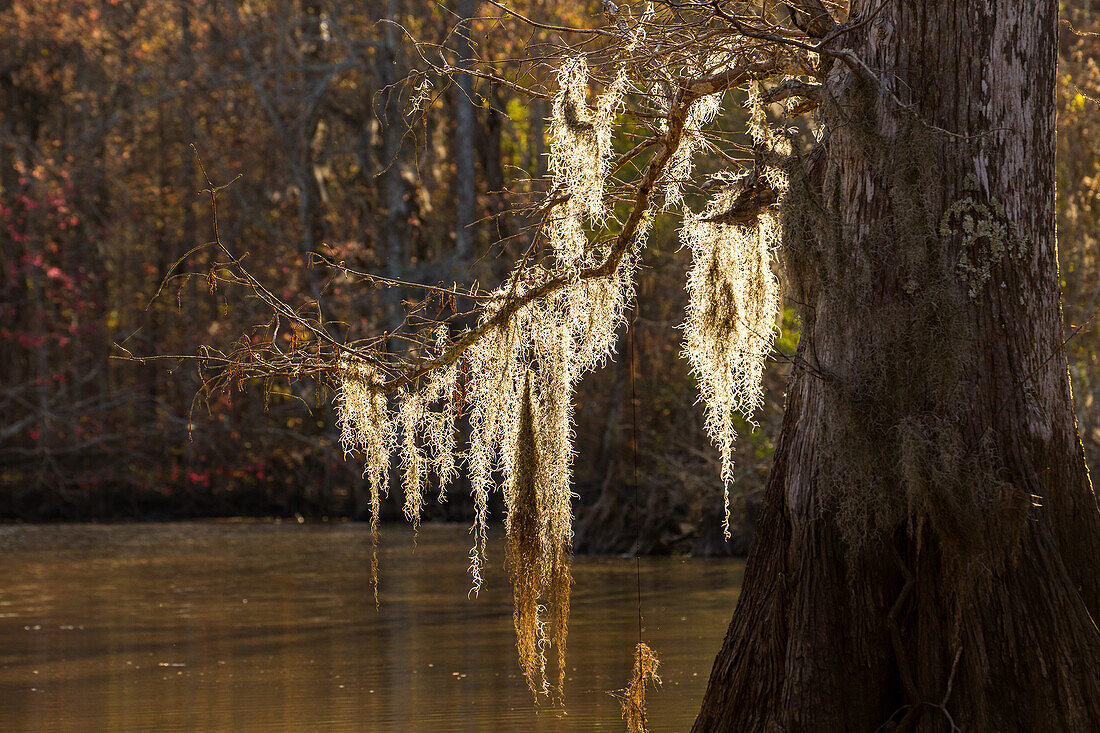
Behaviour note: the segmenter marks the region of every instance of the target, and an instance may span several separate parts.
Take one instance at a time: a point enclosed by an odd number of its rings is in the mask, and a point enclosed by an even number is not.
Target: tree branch
[[[650,162],[636,190],[631,210],[605,259],[601,264],[584,269],[577,273],[560,274],[506,301],[494,315],[467,332],[439,356],[424,363],[414,370],[371,386],[379,392],[391,393],[444,366],[451,364],[488,333],[504,324],[523,307],[566,287],[577,279],[583,280],[608,277],[616,271],[634,240],[639,226],[650,207],[652,191],[668,163],[680,145],[690,107],[700,97],[737,86],[751,79],[765,77],[786,67],[786,59],[774,59],[748,64],[716,74],[687,80],[677,93],[668,117],[668,129],[660,143],[661,149]]]

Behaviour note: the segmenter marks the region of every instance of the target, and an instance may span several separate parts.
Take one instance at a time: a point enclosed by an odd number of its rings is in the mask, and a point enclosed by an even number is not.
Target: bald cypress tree
[[[695,731],[877,730],[890,720],[901,730],[1097,730],[1100,726],[1099,633],[1100,518],[1077,433],[1063,347],[1055,232],[1055,51],[1057,4],[1051,0],[1017,2],[913,0],[855,5],[852,19],[878,14],[843,40],[866,68],[881,70],[879,86],[839,63],[825,82],[823,154],[793,176],[784,208],[784,248],[804,326],[780,441],[739,604],[712,674]]]

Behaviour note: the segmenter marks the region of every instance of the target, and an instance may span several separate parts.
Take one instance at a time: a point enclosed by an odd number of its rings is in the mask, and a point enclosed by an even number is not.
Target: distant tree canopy
[[[215,2],[103,3],[12,2],[2,11],[6,60],[0,73],[3,235],[3,336],[7,341],[0,460],[0,516],[25,518],[258,513],[367,516],[367,497],[340,452],[328,401],[303,384],[265,401],[222,397],[192,413],[195,374],[108,360],[114,342],[137,354],[194,353],[195,331],[224,343],[263,317],[263,309],[193,284],[185,323],[178,316],[174,287],[145,310],[170,265],[210,235],[202,180],[188,145],[194,141],[216,181],[242,176],[220,199],[222,239],[248,253],[252,269],[286,299],[318,290],[327,309],[364,333],[386,326],[388,291],[365,291],[306,268],[305,221],[319,222],[326,251],[352,267],[430,282],[459,279],[443,266],[455,237],[454,88],[423,75],[385,95],[382,71],[405,80],[413,63],[398,31],[388,41],[376,19],[391,16],[420,38],[445,43],[457,19],[438,6],[403,3],[251,3],[247,10]],[[579,384],[581,400],[593,408],[575,416],[580,451],[575,467],[580,547],[622,551],[635,544],[633,525],[612,509],[632,470],[620,457],[631,442],[630,375],[647,402],[637,413],[644,551],[721,551],[719,463],[703,444],[703,424],[679,345],[688,257],[674,235],[675,219],[658,217],[637,282],[634,369],[620,358]],[[1085,449],[1094,462],[1098,458],[1095,305],[1096,259],[1096,104],[1095,37],[1075,34],[1065,22],[1059,31],[1059,248],[1071,369]],[[476,241],[465,269],[485,283],[503,277],[503,259],[483,255],[504,251],[514,260],[530,245],[529,217],[515,208],[539,185],[548,102],[484,78],[475,78]],[[784,299],[784,330],[766,375],[760,432],[741,427],[735,445],[738,495],[750,498],[734,515],[734,547],[742,551],[779,426],[786,359],[797,343],[794,301]],[[493,28],[492,50],[513,57],[530,41],[534,57],[552,31],[499,23],[491,6],[479,6],[473,26],[477,55],[489,58],[484,33]],[[588,26],[604,7],[542,2],[509,6],[533,20]],[[533,57],[529,66],[502,74],[553,86],[553,70]],[[1083,32],[1096,26],[1088,3],[1066,3],[1063,17]],[[469,516],[465,487],[444,507],[426,506],[432,515]],[[714,124],[732,132],[743,128],[738,105],[731,99]],[[694,161],[702,181],[728,164],[715,154]],[[421,116],[404,114],[419,87],[436,103]],[[208,256],[199,251],[181,264],[204,270]],[[289,146],[295,134],[312,135],[309,146]],[[304,416],[298,397],[310,403],[317,419]],[[388,109],[402,124],[381,126]]]

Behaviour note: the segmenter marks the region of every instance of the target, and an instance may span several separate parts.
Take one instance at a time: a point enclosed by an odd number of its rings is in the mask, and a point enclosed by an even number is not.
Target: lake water
[[[608,692],[625,686],[638,633],[635,560],[583,556],[575,559],[565,708],[535,708],[518,668],[512,639],[511,596],[502,566],[503,544],[491,544],[486,586],[477,598],[469,598],[467,528],[453,525],[424,525],[415,544],[408,526],[386,526],[382,532],[380,608],[376,610],[369,580],[370,537],[364,525],[234,522],[123,525],[0,526],[0,731],[554,731],[623,730],[618,703]],[[651,730],[687,730],[693,719],[741,583],[743,562],[723,559],[643,558],[641,562],[645,639],[661,656],[662,689],[649,693]]]

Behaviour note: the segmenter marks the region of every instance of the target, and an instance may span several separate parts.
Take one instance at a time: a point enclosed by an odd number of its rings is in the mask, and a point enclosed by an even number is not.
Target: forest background
[[[200,379],[190,360],[133,361],[130,355],[195,355],[200,343],[227,344],[268,319],[267,309],[237,293],[183,280],[159,287],[175,267],[200,273],[214,261],[212,251],[194,248],[215,236],[196,153],[214,182],[232,182],[219,197],[219,236],[274,293],[297,306],[315,299],[354,336],[392,327],[396,308],[388,291],[329,277],[317,257],[412,282],[496,284],[529,245],[534,214],[523,205],[545,193],[545,122],[550,105],[485,77],[454,85],[445,75],[413,73],[471,57],[526,61],[497,66],[499,77],[528,86],[553,84],[554,58],[540,58],[540,45],[569,39],[530,27],[510,35],[489,3],[415,0],[6,0],[0,9],[0,519],[25,521],[260,516],[366,518],[367,495],[359,464],[343,458],[331,398],[307,380],[280,386],[265,399],[261,384],[196,403]],[[798,324],[787,306],[755,430],[738,430],[734,537],[723,542],[720,471],[680,346],[689,253],[680,250],[672,217],[658,220],[638,278],[638,301],[613,362],[582,380],[577,396],[577,547],[578,551],[740,553],[746,550],[782,415],[786,360],[798,341]],[[1058,236],[1069,366],[1081,436],[1090,466],[1100,466],[1100,66],[1100,2],[1068,0],[1061,6],[1058,94]],[[588,27],[605,6],[600,0],[517,0],[509,6],[536,22]],[[473,509],[461,481],[429,513],[438,519],[468,519]],[[639,528],[619,497],[633,494],[636,474],[641,507]],[[738,100],[727,99],[726,126],[738,128]],[[411,39],[431,45],[438,58],[421,58]],[[383,516],[400,516],[396,490]],[[469,28],[469,47],[455,28]]]

